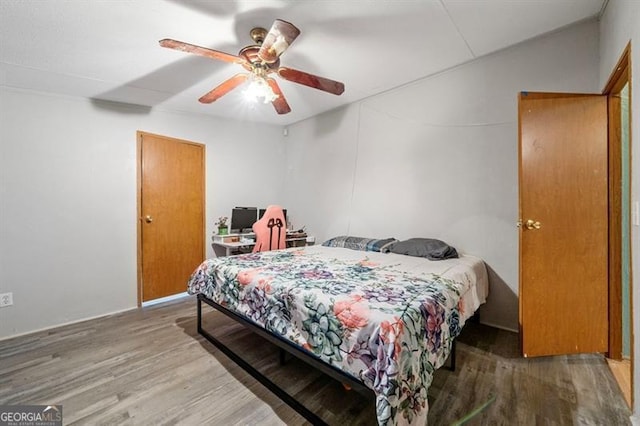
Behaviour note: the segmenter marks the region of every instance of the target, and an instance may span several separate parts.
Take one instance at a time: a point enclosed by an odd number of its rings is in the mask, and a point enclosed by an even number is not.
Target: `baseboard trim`
[[[483,321],[482,318],[482,314],[480,317],[480,323],[484,325],[499,329],[516,333],[520,333],[519,332],[518,330],[488,322]]]
[[[138,309],[138,306],[132,307],[93,316],[79,319],[45,327],[29,331],[11,335],[3,337],[0,337],[0,342],[2,341],[37,333],[57,328],[75,324],[105,317],[126,312]]]
[[[37,333],[57,328],[92,320],[97,319],[138,309],[138,306],[131,307],[106,313],[57,324],[33,330],[11,335],[2,337],[0,337],[0,342],[2,341]],[[142,303],[142,308],[150,307],[158,304],[172,301],[187,297],[190,295],[186,292],[178,294]]]
[[[142,303],[142,307],[148,307],[156,305],[161,303],[168,302],[184,298],[190,296],[187,292],[184,292],[177,294],[144,302]]]

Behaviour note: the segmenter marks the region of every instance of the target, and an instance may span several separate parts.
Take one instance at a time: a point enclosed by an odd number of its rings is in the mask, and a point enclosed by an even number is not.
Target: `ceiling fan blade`
[[[300,34],[300,30],[290,23],[279,19],[276,19],[264,40],[258,53],[258,57],[263,61],[267,63],[273,63],[277,61],[279,57]]]
[[[248,74],[244,73],[240,73],[228,79],[206,94],[202,96],[199,100],[202,103],[211,103],[215,101],[229,92],[247,80]]]
[[[243,58],[238,56],[215,50],[171,39],[164,39],[159,41],[160,46],[173,49],[196,54],[202,56],[227,62],[243,64],[247,61]]]
[[[284,67],[280,67],[278,70],[278,74],[283,78],[290,81],[337,95],[343,94],[345,88],[343,83],[314,75],[301,71]]]
[[[278,114],[285,114],[290,113],[291,109],[286,100],[279,86],[275,80],[271,78],[266,79],[273,92],[278,96],[272,103],[274,107]]]

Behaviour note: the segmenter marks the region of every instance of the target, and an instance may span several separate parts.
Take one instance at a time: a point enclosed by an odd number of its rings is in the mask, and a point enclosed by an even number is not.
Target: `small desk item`
[[[304,232],[300,232],[297,231],[293,232],[288,232],[286,238],[286,242],[287,248],[292,247],[302,247],[307,245],[308,241],[308,235]]]

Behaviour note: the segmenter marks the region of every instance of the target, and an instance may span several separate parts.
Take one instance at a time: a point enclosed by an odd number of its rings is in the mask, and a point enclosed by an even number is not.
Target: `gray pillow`
[[[431,260],[440,260],[459,257],[455,248],[440,240],[425,238],[413,238],[392,244],[388,249],[392,253],[400,254],[418,257],[424,257]]]

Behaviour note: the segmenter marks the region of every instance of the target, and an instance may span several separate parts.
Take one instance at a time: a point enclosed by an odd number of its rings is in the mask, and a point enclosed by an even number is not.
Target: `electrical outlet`
[[[4,294],[0,294],[0,308],[9,306],[13,305],[13,294],[11,293],[2,293]]]

